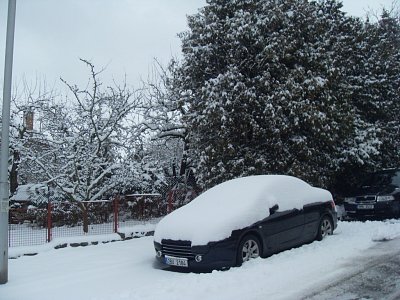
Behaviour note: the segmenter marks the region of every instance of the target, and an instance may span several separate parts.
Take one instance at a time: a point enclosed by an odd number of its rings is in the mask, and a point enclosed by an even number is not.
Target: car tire
[[[239,266],[243,264],[245,262],[251,259],[256,258],[261,256],[261,244],[259,239],[255,235],[249,234],[244,237],[239,244],[238,250],[237,253],[237,265]]]
[[[332,220],[329,216],[323,216],[319,224],[318,230],[317,237],[316,239],[319,241],[323,240],[326,236],[334,234],[333,233],[334,226]]]

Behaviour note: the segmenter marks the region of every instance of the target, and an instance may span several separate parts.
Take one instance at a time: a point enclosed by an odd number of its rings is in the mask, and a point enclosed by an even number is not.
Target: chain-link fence
[[[116,196],[114,199],[88,202],[75,202],[57,201],[49,202],[36,206],[26,203],[14,203],[11,207],[9,213],[9,246],[11,247],[43,244],[57,238],[88,235],[110,234],[118,232],[119,228],[132,226],[162,217],[173,210],[191,201],[197,194],[193,189],[182,182],[181,178],[174,177],[170,179],[164,190],[159,193],[128,194],[123,196]]]
[[[56,238],[87,235],[102,234],[107,234],[115,232],[115,213],[113,201],[107,201],[85,202],[74,203],[68,202],[50,202],[46,205],[41,205],[39,208],[32,205],[26,206],[21,206],[17,208],[11,206],[9,213],[9,247],[43,244]]]

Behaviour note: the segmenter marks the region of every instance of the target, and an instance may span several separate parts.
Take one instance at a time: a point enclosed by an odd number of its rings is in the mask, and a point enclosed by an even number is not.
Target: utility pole
[[[8,280],[8,223],[9,201],[9,188],[8,169],[9,147],[9,135],[10,111],[12,76],[13,52],[14,44],[15,19],[16,5],[16,0],[9,0],[8,5],[7,31],[6,40],[5,64],[4,73],[3,100],[2,115],[2,128],[1,141],[0,164],[0,284],[5,284]]]

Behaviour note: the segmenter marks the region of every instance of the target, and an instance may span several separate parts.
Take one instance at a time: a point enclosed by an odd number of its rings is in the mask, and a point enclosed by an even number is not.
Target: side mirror
[[[279,207],[279,206],[280,205],[276,204],[274,206],[269,209],[270,215],[274,214],[277,210],[278,212]]]

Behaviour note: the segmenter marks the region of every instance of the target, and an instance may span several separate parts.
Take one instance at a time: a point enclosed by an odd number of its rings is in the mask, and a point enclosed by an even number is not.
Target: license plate
[[[357,208],[360,209],[374,209],[374,205],[358,205]]]
[[[165,256],[165,263],[169,265],[183,267],[188,267],[188,259],[184,258],[178,258],[169,256]]]

